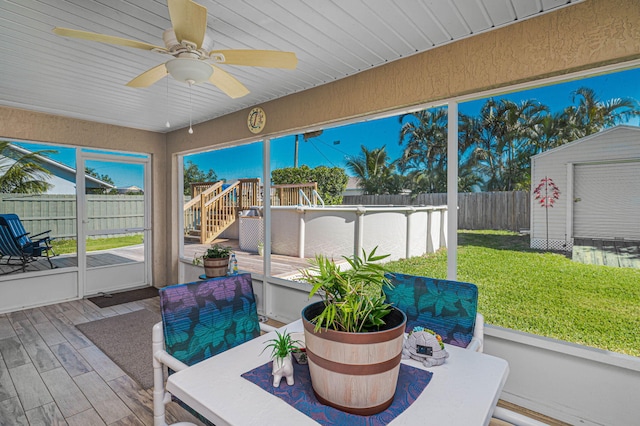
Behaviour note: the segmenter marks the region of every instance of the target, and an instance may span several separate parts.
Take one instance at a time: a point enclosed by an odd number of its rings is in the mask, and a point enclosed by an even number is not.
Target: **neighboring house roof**
[[[348,177],[348,180],[347,185],[345,189],[342,194],[345,195],[355,195],[355,196],[364,194],[364,190],[360,187],[358,185],[360,181],[360,179],[356,177]]]
[[[347,183],[346,190],[356,189],[360,189],[359,185],[360,179],[356,177],[348,177],[348,181]]]
[[[142,188],[140,188],[134,185],[130,186],[124,187],[117,187],[116,189],[119,194],[134,193],[141,193],[143,192]]]
[[[49,171],[54,176],[75,185],[76,177],[76,169],[73,168],[49,158],[36,154],[36,158],[40,165]],[[85,184],[87,188],[98,188],[111,189],[115,186],[85,173]],[[14,144],[10,144],[6,147],[20,155],[32,154],[34,152]],[[1,153],[0,156],[4,156]]]

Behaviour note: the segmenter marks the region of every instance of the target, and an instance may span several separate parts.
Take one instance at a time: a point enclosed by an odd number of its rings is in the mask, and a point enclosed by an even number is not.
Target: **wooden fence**
[[[58,195],[0,194],[0,213],[14,213],[19,216],[26,230],[34,234],[51,230],[51,237],[64,238],[76,238],[76,195]],[[89,230],[133,228],[144,228],[144,195],[87,195],[87,213],[89,220]]]
[[[528,191],[514,191],[510,192],[458,193],[458,229],[486,229],[519,231],[530,227],[530,199]],[[409,195],[371,195],[343,196],[343,204],[348,205],[442,205],[447,203],[447,194],[439,193],[435,194],[419,194],[413,201]]]
[[[458,228],[463,229],[493,229],[519,231],[530,227],[530,202],[529,193],[525,191],[508,192],[458,193]],[[74,195],[50,195],[0,194],[0,213],[16,213],[21,219],[26,229],[33,234],[49,230],[53,236],[60,238],[74,238],[76,234],[76,201]],[[91,230],[103,229],[144,228],[144,195],[88,195],[87,211],[90,219],[89,226]],[[446,205],[446,194],[421,194],[413,200],[407,195],[375,195],[345,196],[342,202],[346,205]]]

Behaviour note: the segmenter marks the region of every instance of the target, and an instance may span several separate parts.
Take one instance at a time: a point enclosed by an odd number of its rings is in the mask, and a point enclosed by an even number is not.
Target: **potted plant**
[[[341,269],[335,262],[322,255],[316,256],[311,268],[302,272],[304,279],[312,286],[310,297],[321,291],[323,300],[309,305],[301,312],[304,326],[306,351],[314,392],[320,402],[351,413],[362,415],[371,415],[384,410],[392,403],[399,373],[406,321],[406,314],[386,303],[383,288],[392,285],[385,275],[388,271],[380,262],[389,255],[376,256],[374,248],[368,255],[363,249],[363,257],[344,258],[348,264],[348,268]]]
[[[231,247],[222,246],[218,244],[214,244],[206,250],[204,254],[195,258],[193,262],[196,266],[203,263],[206,277],[211,278],[224,276],[227,274],[230,255],[232,251]]]
[[[266,341],[267,344],[263,351],[270,347],[272,350],[271,356],[273,361],[272,374],[274,376],[273,383],[273,387],[278,387],[282,378],[285,377],[288,385],[294,385],[294,380],[292,358],[292,352],[293,352],[299,349],[300,342],[293,339],[290,333],[285,330],[281,335],[276,329],[276,338]]]

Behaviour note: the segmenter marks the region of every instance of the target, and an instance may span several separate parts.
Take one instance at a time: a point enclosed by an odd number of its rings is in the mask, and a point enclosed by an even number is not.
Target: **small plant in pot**
[[[266,341],[267,344],[263,351],[270,347],[272,350],[271,356],[273,361],[272,374],[274,376],[273,383],[273,387],[278,387],[282,378],[285,377],[288,385],[294,385],[294,379],[292,359],[292,352],[293,352],[299,349],[300,343],[292,338],[291,334],[285,330],[282,334],[276,331],[276,338]]]
[[[398,377],[406,323],[406,314],[386,303],[383,288],[392,284],[385,276],[386,268],[378,262],[384,259],[389,255],[376,256],[374,248],[368,255],[363,249],[363,257],[342,257],[348,262],[348,268],[342,269],[333,261],[322,255],[316,256],[311,268],[302,272],[304,279],[312,286],[310,297],[319,292],[324,300],[308,305],[302,312],[306,350],[314,393],[320,402],[354,414],[369,415],[382,411],[392,404]]]
[[[204,254],[195,258],[194,259],[193,264],[197,265],[204,264],[205,274],[209,278],[225,276],[228,270],[229,259],[232,251],[231,247],[222,246],[218,244],[214,244],[206,250]]]

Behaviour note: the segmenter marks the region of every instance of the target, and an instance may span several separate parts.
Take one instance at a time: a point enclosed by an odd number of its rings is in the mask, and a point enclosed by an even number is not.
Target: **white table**
[[[274,337],[275,333],[271,332],[190,367],[170,376],[166,385],[167,390],[217,425],[318,425],[313,420],[276,396],[270,394],[251,382],[241,377],[242,374],[270,361],[270,351],[266,350],[262,353],[264,342]],[[446,348],[450,355],[445,364],[427,369],[433,372],[433,377],[418,399],[393,421],[391,425],[413,425],[429,423],[435,425],[462,426],[487,425],[505,382],[509,371],[508,363],[502,359],[448,345]],[[301,332],[303,323],[299,320],[281,328],[293,332]],[[420,368],[424,368],[421,363],[411,360],[401,362]],[[284,380],[279,386],[287,386]]]

